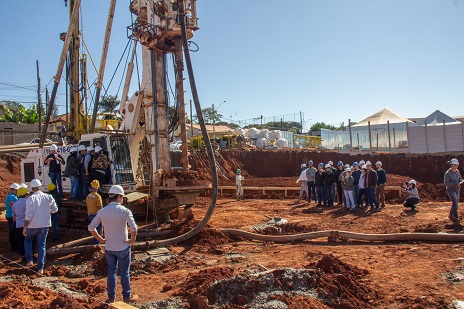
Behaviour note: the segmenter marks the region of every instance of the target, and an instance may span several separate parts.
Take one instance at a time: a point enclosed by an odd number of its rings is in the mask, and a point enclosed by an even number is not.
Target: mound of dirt
[[[160,179],[172,179],[176,181],[176,186],[183,186],[204,185],[210,183],[210,178],[198,172],[199,171],[189,170],[187,174],[182,171],[178,170],[173,170],[168,172],[163,172]]]
[[[90,275],[94,275],[103,277],[107,276],[107,271],[106,258],[105,253],[103,247],[98,246],[96,247],[92,247],[86,251],[76,256],[74,260],[74,267],[70,267],[69,271],[66,274],[67,277],[76,278],[82,278]]]
[[[185,244],[192,245],[193,249],[198,252],[205,252],[217,254],[223,252],[218,252],[217,247],[223,244],[227,243],[231,241],[230,237],[226,234],[217,229],[212,228],[210,225],[206,225],[200,232],[193,237],[182,243]],[[184,234],[188,232],[198,225],[200,221],[198,220],[192,220],[185,222],[180,222],[176,225],[171,228],[178,231],[178,235]]]

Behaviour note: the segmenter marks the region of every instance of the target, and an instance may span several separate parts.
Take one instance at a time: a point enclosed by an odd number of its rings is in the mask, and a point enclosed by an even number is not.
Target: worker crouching
[[[409,195],[408,196],[405,202],[403,203],[404,207],[410,207],[411,212],[416,210],[416,206],[419,202],[419,196],[418,191],[416,187],[416,181],[412,179],[408,182],[403,183],[403,191],[407,193]]]

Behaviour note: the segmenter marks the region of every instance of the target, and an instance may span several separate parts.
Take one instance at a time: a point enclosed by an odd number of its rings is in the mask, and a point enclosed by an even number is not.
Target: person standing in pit
[[[56,145],[52,144],[50,148],[51,153],[45,158],[44,164],[49,165],[49,175],[53,184],[58,188],[59,192],[61,198],[63,198],[62,177],[62,172],[61,165],[65,165],[65,161],[63,157],[57,152],[58,149]]]
[[[416,210],[416,206],[419,202],[419,196],[418,191],[416,187],[416,181],[413,179],[403,184],[403,192],[405,192],[409,195],[403,205],[405,206],[403,207],[410,207],[411,212]]]
[[[19,198],[12,206],[13,219],[15,223],[15,235],[16,247],[21,257],[22,261],[26,261],[25,254],[25,246],[24,242],[25,238],[22,232],[23,232],[25,218],[26,206],[26,200],[29,194],[26,188],[19,188],[17,193]]]
[[[370,207],[369,211],[370,210],[379,210],[379,204],[375,196],[375,191],[377,184],[377,175],[376,171],[372,169],[372,165],[370,161],[367,161],[366,164],[367,169],[365,177],[365,186],[367,194],[368,199],[368,203]]]
[[[342,205],[343,203],[343,197],[342,180],[342,174],[344,171],[343,161],[339,161],[337,165],[337,168],[334,173],[335,177],[335,180],[337,188],[338,202],[338,206]]]
[[[51,216],[53,229],[53,236],[54,240],[58,240],[59,238],[59,225],[60,217],[60,212],[62,205],[62,200],[57,191],[56,187],[53,183],[49,183],[47,189],[48,187],[48,193],[52,196],[56,203],[58,208],[57,212],[52,214]]]
[[[303,194],[306,190],[306,192],[309,197],[308,190],[306,172],[306,165],[304,164],[301,165],[301,170],[300,175],[296,182],[298,184],[301,180],[302,182],[299,192],[299,199],[303,199]]]
[[[97,239],[100,243],[105,244],[105,251],[108,274],[107,279],[107,290],[108,296],[107,303],[113,303],[116,298],[116,281],[118,268],[121,282],[123,299],[126,302],[131,302],[137,300],[138,296],[132,294],[130,282],[131,246],[135,243],[137,232],[137,227],[131,211],[122,205],[124,195],[124,191],[122,187],[118,185],[113,185],[109,191],[109,197],[110,203],[105,207],[99,210],[90,224],[88,228],[93,237]],[[105,239],[98,233],[97,227],[102,224],[105,226]],[[128,231],[127,226],[129,226],[131,235],[130,240],[128,237]]]
[[[376,198],[379,203],[380,203],[380,207],[383,208],[385,207],[385,196],[384,192],[387,180],[387,176],[385,171],[382,167],[382,162],[378,161],[376,163],[376,170],[378,179],[377,181],[376,194]]]
[[[85,201],[86,196],[84,196],[83,183],[83,174],[85,174],[84,161],[84,159],[86,155],[87,150],[86,146],[82,145],[79,145],[78,150],[77,160],[78,164],[79,185],[78,194],[78,200],[81,201]]]
[[[360,168],[359,170],[358,163],[356,162],[353,163],[352,174],[354,180],[353,183],[353,195],[356,207],[358,205],[357,203],[359,192],[359,184],[361,173]]]
[[[454,222],[459,222],[458,204],[460,195],[460,187],[463,182],[461,175],[458,169],[459,164],[458,159],[454,158],[449,161],[450,167],[446,172],[444,176],[444,183],[446,186],[446,190],[449,197],[452,203],[451,209],[450,210],[449,219]]]
[[[353,188],[354,179],[352,175],[351,174],[351,168],[346,168],[344,172],[343,179],[343,185],[346,204],[345,210],[350,210],[354,209],[355,205],[354,201]]]
[[[243,191],[242,182],[244,179],[244,178],[241,173],[241,171],[242,170],[238,169],[236,171],[236,178],[235,176],[236,184],[236,195],[237,201],[243,200]]]
[[[308,202],[311,203],[311,193],[313,197],[315,202],[317,202],[316,193],[315,179],[315,175],[317,171],[315,167],[313,167],[313,161],[309,159],[308,163],[308,167],[306,170],[306,174],[308,190],[307,189],[308,197]]]
[[[359,191],[356,202],[357,202],[357,207],[363,208],[365,204],[366,205],[367,205],[368,200],[367,193],[365,187],[365,175],[367,171],[367,169],[366,165],[363,165],[361,168],[361,173],[359,181]],[[363,195],[365,198],[365,203],[363,201]]]
[[[335,183],[335,176],[330,165],[326,163],[325,167],[326,171],[324,181],[324,190],[326,193],[326,205],[329,207],[333,207],[334,205],[331,192],[333,184]]]
[[[90,185],[90,186],[89,190],[91,191],[86,198],[86,204],[88,213],[88,217],[90,222],[94,219],[98,211],[103,208],[102,200],[101,196],[98,194],[98,190],[100,186],[98,180],[93,180]],[[101,224],[96,227],[98,234],[99,232],[100,235],[102,226]],[[94,244],[99,244],[98,239],[94,238]]]
[[[41,183],[38,179],[33,179],[30,184],[32,194],[26,200],[26,208],[25,221],[23,230],[23,234],[25,237],[25,250],[27,266],[33,266],[33,248],[32,244],[34,237],[37,237],[38,256],[37,265],[38,273],[42,275],[46,256],[46,241],[49,229],[51,225],[51,218],[50,214],[56,213],[58,209],[54,199],[51,195],[46,194],[41,191]]]
[[[322,202],[323,203],[325,203],[323,205],[326,206],[326,195],[324,185],[325,173],[324,169],[324,165],[323,163],[319,163],[317,173],[316,171],[315,178],[315,184],[317,195],[317,206],[322,206]]]
[[[9,236],[10,248],[11,252],[19,250],[16,246],[15,229],[15,224],[13,219],[12,208],[13,204],[18,200],[17,193],[17,192],[20,187],[17,183],[14,183],[10,185],[10,191],[5,200],[6,213],[6,217],[8,225],[9,231]]]
[[[70,192],[70,200],[77,200],[79,196],[79,176],[78,169],[79,167],[77,153],[77,149],[74,145],[70,150],[70,154],[67,159],[66,162],[66,167],[63,176],[68,177],[69,177],[71,183]]]

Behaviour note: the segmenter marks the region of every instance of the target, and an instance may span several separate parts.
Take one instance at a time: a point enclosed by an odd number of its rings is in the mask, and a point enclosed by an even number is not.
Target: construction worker
[[[101,243],[105,245],[106,260],[108,272],[107,283],[108,303],[114,303],[116,296],[116,277],[118,268],[121,282],[123,298],[125,302],[130,302],[138,299],[137,295],[132,295],[130,282],[131,245],[135,243],[137,232],[137,227],[131,211],[122,205],[124,195],[124,191],[122,187],[118,185],[113,185],[109,191],[109,197],[110,203],[104,208],[99,210],[94,218],[88,227],[89,232]],[[105,226],[105,239],[98,233],[97,227],[102,224]],[[129,226],[132,238],[128,238],[127,226]]]
[[[309,197],[307,182],[306,171],[306,164],[302,164],[301,167],[300,175],[296,182],[297,183],[299,183],[301,180],[302,182],[301,186],[300,184],[299,199],[303,199],[303,192],[307,191],[306,192]]]
[[[48,194],[52,196],[55,201],[56,205],[57,203],[58,211],[55,213],[51,214],[52,223],[53,229],[53,236],[54,240],[58,240],[59,238],[59,226],[60,216],[61,212],[60,212],[62,205],[62,200],[60,196],[57,191],[56,186],[52,183],[51,183],[47,185],[48,190]]]
[[[26,199],[29,194],[27,188],[20,187],[17,192],[18,199],[12,206],[13,219],[15,223],[15,235],[16,247],[23,261],[26,261],[25,254],[25,246],[24,242],[25,238],[22,232],[24,227],[26,208]]]
[[[363,196],[365,197],[365,205],[368,205],[368,199],[367,192],[365,186],[365,176],[367,172],[367,168],[366,165],[362,165],[361,168],[361,174],[359,180],[359,190],[356,202],[357,203],[356,207],[358,208],[362,208],[364,207]]]
[[[382,167],[382,162],[377,160],[376,165],[377,178],[376,197],[377,201],[380,203],[380,207],[383,208],[385,207],[385,196],[384,192],[387,180],[387,176],[385,171]]]
[[[238,169],[236,171],[236,178],[235,176],[236,182],[236,193],[237,201],[241,200],[243,199],[243,195],[242,180],[244,180],[244,178],[241,173],[241,171],[242,170]]]
[[[353,183],[353,195],[356,206],[357,206],[357,203],[359,191],[359,183],[362,172],[361,171],[359,168],[359,166],[358,162],[355,162],[353,163],[352,174],[354,180]]]
[[[323,163],[319,163],[317,172],[315,175],[315,184],[317,195],[317,206],[322,206],[323,202],[325,206],[326,197],[325,199],[324,180],[325,176],[324,165]]]
[[[69,177],[71,183],[70,192],[70,199],[73,200],[77,200],[79,196],[79,167],[77,153],[78,148],[74,146],[70,148],[70,154],[67,159],[66,162],[66,166],[65,170],[63,174],[64,177]]]
[[[316,194],[315,177],[317,170],[313,165],[313,161],[309,159],[308,163],[308,167],[306,170],[306,174],[308,190],[307,189],[308,197],[308,202],[311,203],[311,192],[315,202],[317,202]]]
[[[339,161],[337,165],[337,169],[334,171],[336,187],[337,187],[338,202],[338,206],[342,205],[343,203],[343,196],[342,179],[341,181],[342,174],[344,171],[343,161]]]
[[[335,180],[332,184],[332,189],[331,187],[330,193],[332,197],[332,201],[335,201],[335,199],[336,185]],[[328,161],[329,166],[330,165],[332,173],[335,173],[336,169],[333,165],[333,162],[332,161]]]
[[[454,158],[449,161],[450,167],[446,172],[444,176],[444,183],[446,186],[446,190],[449,197],[452,202],[452,205],[450,210],[449,219],[454,222],[459,222],[458,204],[460,195],[460,186],[464,183],[460,173],[458,169],[459,164],[458,159]]]
[[[370,161],[367,161],[366,164],[367,171],[364,179],[366,191],[370,208],[369,210],[379,210],[379,204],[375,196],[375,192],[377,184],[377,175],[376,171],[372,169],[372,165]]]
[[[103,153],[103,149],[100,145],[95,147],[95,152],[94,157],[92,163],[92,167],[91,171],[92,175],[92,179],[94,179],[98,180],[100,184],[104,184],[106,183],[107,175],[106,177],[107,168],[109,165],[109,161],[107,156]]]
[[[407,192],[408,196],[405,202],[403,203],[404,207],[410,207],[411,212],[416,210],[416,206],[419,202],[419,196],[418,191],[416,187],[416,181],[413,179],[403,184],[403,192]]]
[[[11,250],[11,252],[19,250],[16,246],[15,231],[15,226],[13,218],[12,209],[13,204],[18,200],[17,194],[17,190],[21,187],[16,183],[14,183],[10,185],[10,191],[5,200],[6,214],[6,218],[8,223],[9,233],[9,239]]]
[[[89,191],[90,190],[91,191],[86,198],[86,202],[88,214],[89,221],[92,222],[92,221],[95,217],[98,211],[103,208],[102,199],[100,195],[99,196],[98,190],[100,186],[100,184],[98,180],[93,180],[90,185]],[[98,234],[99,232],[100,235],[102,226],[101,224],[96,227]],[[94,244],[99,244],[99,242],[95,237],[94,240]]]
[[[85,156],[83,156],[82,161],[81,170],[81,174],[83,190],[84,198],[86,198],[89,193],[89,188],[91,180],[91,171],[94,152],[94,148],[90,145],[87,149]]]
[[[65,165],[65,161],[64,158],[56,151],[58,150],[57,146],[53,144],[49,148],[51,152],[45,159],[44,164],[49,165],[49,175],[53,184],[58,188],[61,198],[63,198],[62,177],[62,172],[61,165]]]
[[[77,160],[78,164],[79,184],[78,195],[78,200],[81,201],[85,200],[86,196],[84,196],[83,183],[83,179],[82,175],[85,174],[84,164],[84,160],[87,150],[87,149],[85,145],[79,145],[78,150]]]
[[[332,167],[330,164],[326,164],[325,167],[326,171],[324,179],[324,190],[326,194],[325,195],[326,200],[324,204],[329,207],[333,207],[334,203],[332,197],[332,193],[333,185],[335,182],[335,176],[333,172],[332,171]]]
[[[353,187],[354,179],[352,175],[351,174],[351,168],[346,168],[342,176],[343,190],[345,197],[346,204],[345,208],[346,210],[350,210],[354,209],[355,205],[354,197],[353,192]]]
[[[50,214],[56,213],[58,210],[56,203],[52,196],[44,193],[41,190],[42,183],[38,179],[33,179],[30,183],[31,195],[26,200],[26,208],[25,221],[23,230],[23,234],[25,237],[25,250],[27,266],[33,266],[33,251],[32,244],[34,237],[37,237],[38,258],[37,265],[38,273],[43,274],[44,265],[46,256],[46,241],[49,229],[51,225],[51,218]]]

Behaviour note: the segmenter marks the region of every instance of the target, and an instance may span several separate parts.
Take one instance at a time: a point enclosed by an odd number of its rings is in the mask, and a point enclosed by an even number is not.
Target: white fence
[[[455,122],[453,123],[418,126],[414,125],[409,125],[408,130],[408,151],[411,153],[430,153],[455,152],[464,151],[464,125],[460,122]]]

